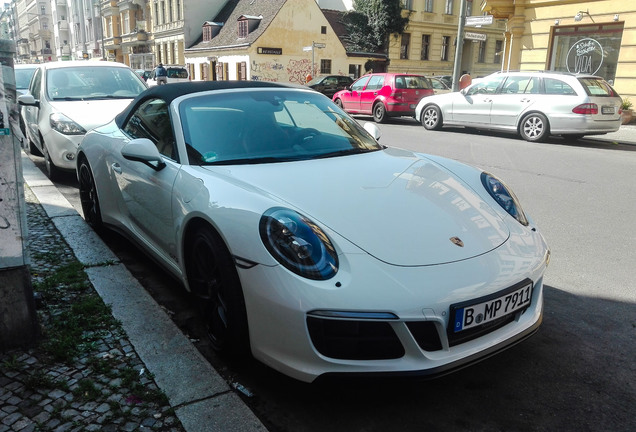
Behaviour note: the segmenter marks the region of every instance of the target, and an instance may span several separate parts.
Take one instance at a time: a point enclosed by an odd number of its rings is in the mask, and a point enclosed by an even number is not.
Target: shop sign
[[[597,40],[590,38],[584,38],[574,43],[571,47],[568,53],[566,63],[567,68],[569,73],[596,74],[601,67],[603,62],[604,56],[603,48]]]
[[[258,47],[257,50],[258,54],[275,55],[282,55],[282,48],[261,47]]]

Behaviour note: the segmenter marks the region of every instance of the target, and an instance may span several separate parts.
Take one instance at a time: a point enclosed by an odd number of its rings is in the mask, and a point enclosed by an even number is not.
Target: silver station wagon
[[[571,138],[579,138],[585,135],[599,135],[617,131],[621,124],[621,97],[602,77],[547,71],[541,72],[521,71],[496,73],[475,82],[461,91],[427,97],[421,100],[416,108],[415,117],[427,130],[438,130],[447,125],[506,131],[517,133],[525,140],[533,142],[545,141],[550,135],[559,135]]]

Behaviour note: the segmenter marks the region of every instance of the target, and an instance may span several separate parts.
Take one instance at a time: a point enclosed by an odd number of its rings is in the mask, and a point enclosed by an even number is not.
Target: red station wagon
[[[414,116],[417,104],[423,97],[435,94],[430,79],[420,75],[389,73],[377,73],[362,76],[349,87],[334,94],[333,101],[347,112],[353,114],[366,114],[373,115],[374,120],[379,123],[385,122],[388,117],[401,116]]]

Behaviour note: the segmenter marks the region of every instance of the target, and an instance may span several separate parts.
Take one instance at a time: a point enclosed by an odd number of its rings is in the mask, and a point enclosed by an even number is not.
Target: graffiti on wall
[[[303,59],[301,60],[290,60],[288,64],[287,70],[289,82],[303,84],[306,82],[306,77],[312,73],[311,61],[307,59]]]
[[[276,61],[257,62],[253,59],[251,67],[251,79],[255,81],[266,81],[275,82],[284,81],[284,66]]]

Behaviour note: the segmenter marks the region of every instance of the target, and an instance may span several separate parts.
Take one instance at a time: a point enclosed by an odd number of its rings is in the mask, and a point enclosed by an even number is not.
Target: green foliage
[[[354,51],[376,52],[381,49],[386,48],[389,35],[394,33],[401,34],[408,24],[410,19],[402,17],[402,8],[400,0],[354,0],[354,10],[344,15],[344,23],[347,30],[347,42],[349,50]]]
[[[629,99],[630,98],[623,98],[621,106],[622,110],[630,110],[633,104],[632,103]]]

